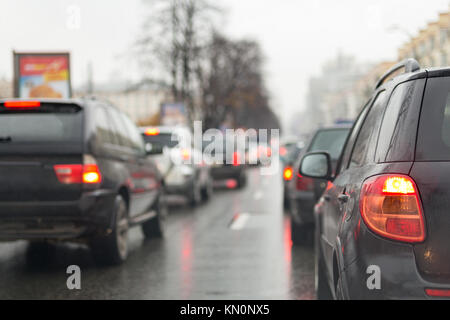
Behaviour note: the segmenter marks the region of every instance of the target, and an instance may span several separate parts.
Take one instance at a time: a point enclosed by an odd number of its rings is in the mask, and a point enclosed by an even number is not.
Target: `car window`
[[[348,135],[350,129],[346,128],[336,129],[322,130],[318,131],[308,149],[308,152],[321,151],[325,151],[329,153],[332,160],[337,160],[341,153],[344,144]]]
[[[381,91],[377,96],[363,124],[357,138],[352,154],[350,162],[350,167],[358,167],[374,161],[375,151],[382,117],[384,113],[385,99],[385,91]]]
[[[393,145],[391,142],[394,131],[400,119],[404,117],[413,99],[414,87],[414,81],[399,84],[394,90],[388,103],[381,127],[376,154],[375,162],[385,162],[386,155]]]
[[[441,77],[428,79],[427,86],[425,93],[421,115],[417,143],[416,160],[425,161],[450,161],[450,77],[444,78]]]
[[[178,139],[173,139],[177,137],[177,135],[176,134],[168,133],[161,133],[157,135],[144,135],[144,138],[145,142],[154,144],[163,147],[173,148],[177,146],[179,143]]]
[[[137,151],[141,153],[145,152],[144,142],[141,134],[136,126],[127,115],[123,114],[122,115],[122,119],[125,125],[127,132],[128,132],[127,141],[130,147]]]
[[[47,108],[48,112],[28,112],[24,111],[14,112],[0,112],[0,137],[11,139],[7,146],[17,144],[28,143],[32,144],[39,143],[82,143],[82,134],[83,112],[79,107],[54,104],[43,104],[41,108]]]
[[[359,131],[366,116],[368,111],[368,107],[371,100],[369,100],[365,105],[362,110],[357,119],[352,129],[350,134],[348,135],[346,143],[339,162],[338,167],[336,172],[338,174],[348,168],[348,166],[352,150],[353,150],[355,140],[356,140]]]
[[[118,142],[120,146],[129,147],[131,147],[131,143],[129,142],[128,133],[125,127],[125,125],[121,118],[121,116],[119,112],[113,108],[107,108],[107,111],[110,116],[111,121],[114,129],[115,135],[117,138]]]
[[[111,126],[109,117],[104,107],[99,106],[95,108],[95,137],[96,141],[99,145],[110,144],[115,144],[116,142],[114,132]]]

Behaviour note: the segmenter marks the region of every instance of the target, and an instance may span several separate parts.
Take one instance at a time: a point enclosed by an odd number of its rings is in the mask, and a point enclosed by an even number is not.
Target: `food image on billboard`
[[[21,98],[71,98],[70,71],[70,61],[69,54],[65,53],[57,54],[51,54],[35,53],[31,54],[21,53],[14,53],[15,73],[15,96]]]

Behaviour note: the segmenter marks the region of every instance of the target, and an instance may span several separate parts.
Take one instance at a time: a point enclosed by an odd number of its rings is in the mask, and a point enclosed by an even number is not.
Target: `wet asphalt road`
[[[289,219],[282,212],[282,182],[279,176],[261,176],[258,169],[251,169],[249,173],[249,185],[243,190],[217,190],[211,201],[193,210],[179,204],[172,206],[166,225],[165,239],[145,241],[138,227],[130,231],[130,252],[128,260],[124,265],[116,267],[99,267],[94,264],[89,249],[81,245],[60,244],[55,247],[55,253],[51,260],[42,262],[39,268],[29,264],[26,259],[27,243],[21,242],[0,244],[0,299],[314,299],[314,261],[312,248],[291,247]],[[78,265],[81,269],[81,290],[68,290],[66,284],[67,277],[66,268],[70,265]]]

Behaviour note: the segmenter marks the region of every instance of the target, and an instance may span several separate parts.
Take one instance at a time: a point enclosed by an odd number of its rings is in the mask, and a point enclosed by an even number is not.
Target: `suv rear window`
[[[316,134],[307,152],[323,151],[327,151],[330,155],[332,160],[337,160],[340,155],[350,129],[344,128],[340,129],[336,129],[322,130],[317,133]]]
[[[152,136],[144,135],[144,139],[146,143],[150,143],[164,147],[173,148],[178,145],[179,142],[175,140],[172,140],[172,134],[170,133],[161,133],[158,135]]]
[[[421,161],[450,161],[450,77],[441,78],[430,78],[427,82],[421,115],[418,135],[418,139],[416,153],[416,160]]]
[[[70,105],[59,105],[42,105],[39,109],[33,110],[9,110],[0,105],[0,146],[4,143],[10,144],[27,143],[43,143],[77,142],[81,143],[82,139],[82,111],[78,106]]]

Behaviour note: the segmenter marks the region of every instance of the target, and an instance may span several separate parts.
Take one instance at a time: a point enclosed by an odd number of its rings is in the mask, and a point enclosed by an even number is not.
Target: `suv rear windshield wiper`
[[[5,136],[7,137],[0,137],[0,143],[8,143],[12,141],[12,138],[9,136]]]

